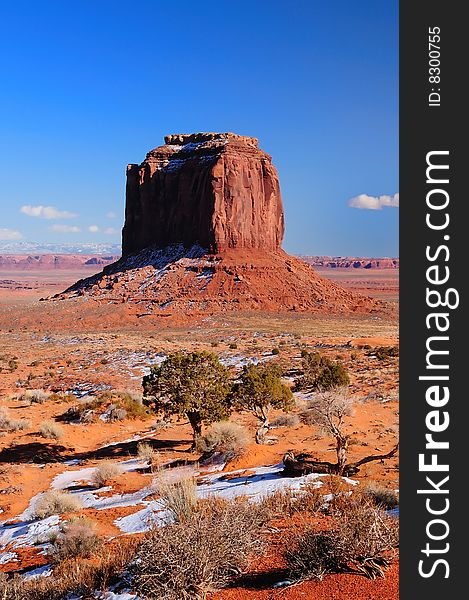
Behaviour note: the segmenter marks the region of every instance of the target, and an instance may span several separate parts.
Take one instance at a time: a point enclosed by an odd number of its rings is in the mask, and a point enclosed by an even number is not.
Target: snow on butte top
[[[253,137],[239,135],[231,132],[220,133],[212,132],[197,132],[199,133],[183,134],[170,134],[164,137],[165,144],[182,146],[188,143],[201,143],[213,141],[236,142],[256,147],[258,147],[258,139]]]

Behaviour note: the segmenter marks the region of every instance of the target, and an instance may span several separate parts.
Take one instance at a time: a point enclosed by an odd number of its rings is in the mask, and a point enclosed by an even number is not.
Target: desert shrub
[[[302,358],[303,377],[296,381],[296,390],[307,389],[329,390],[337,387],[346,386],[350,383],[349,375],[341,362],[337,361],[333,361],[317,352],[310,352],[303,350],[301,354]]]
[[[57,515],[69,512],[75,512],[82,508],[82,505],[78,497],[74,496],[69,493],[56,490],[52,490],[44,493],[39,497],[34,508],[34,514],[35,518],[43,519],[52,515]]]
[[[159,454],[158,451],[153,448],[148,442],[142,442],[137,445],[137,455],[139,459],[152,463],[156,458]]]
[[[282,414],[278,416],[272,421],[271,426],[272,428],[279,427],[295,427],[299,425],[301,421],[299,416],[295,414],[291,414],[285,413],[287,414]]]
[[[261,548],[263,526],[266,521],[266,512],[263,507],[245,502],[229,502],[212,499],[201,503],[200,509],[193,513],[188,521],[156,529],[150,533],[141,545],[131,569],[133,576],[132,588],[144,597],[162,600],[203,599],[209,593],[225,587],[235,575],[241,572],[248,565],[250,560]]]
[[[27,581],[23,576],[16,574],[12,577],[0,572],[0,597],[3,600],[64,600],[65,596],[64,592],[54,587],[54,583],[50,577],[44,578],[35,578]]]
[[[105,414],[108,422],[124,421],[127,416],[127,412],[125,408],[120,407],[116,404],[111,404],[108,408]]]
[[[264,509],[270,518],[290,516],[294,513],[293,503],[294,504],[293,494],[291,490],[286,488],[287,489],[279,489],[265,495],[261,499],[259,503]]]
[[[348,570],[352,568],[368,577],[384,576],[384,571],[389,564],[391,553],[398,545],[398,522],[364,500],[349,504],[348,510],[342,514],[330,530],[321,530],[315,525],[309,525],[302,531],[298,532],[287,541],[285,553],[285,557],[292,579],[299,580],[311,578],[321,579],[327,573],[335,573]]]
[[[280,353],[280,349],[276,347],[274,348],[273,348],[271,352],[273,356],[274,355],[279,355]]]
[[[218,345],[219,345],[217,341],[212,341],[211,343],[211,347],[218,347]]]
[[[78,556],[57,563],[51,576],[27,580],[19,574],[9,578],[6,574],[0,573],[0,599],[5,600],[64,600],[72,597],[96,598],[96,590],[105,590],[115,583],[127,565],[135,555],[137,540],[129,538],[124,539],[120,538],[107,545],[100,545],[94,552],[92,558],[88,559]]]
[[[346,558],[334,532],[318,530],[315,526],[309,525],[302,531],[295,533],[295,537],[287,539],[286,547],[284,556],[288,567],[289,576],[294,582],[312,578],[321,580],[325,574],[345,570],[346,564]]]
[[[366,353],[367,356],[375,356],[379,360],[385,360],[399,356],[399,346],[381,346],[371,349],[369,349]]]
[[[97,487],[102,487],[106,485],[116,479],[122,472],[121,467],[117,464],[113,462],[109,461],[105,461],[95,468],[92,477],[92,483]]]
[[[312,484],[307,484],[299,490],[295,492],[289,489],[278,490],[263,497],[261,501],[262,505],[273,516],[291,516],[296,513],[315,513],[321,510],[324,504],[324,497],[317,487]]]
[[[27,419],[19,419],[19,420],[12,418],[9,413],[5,408],[1,407],[0,410],[0,430],[8,433],[13,432],[25,430],[31,428],[31,421]]]
[[[44,422],[40,425],[39,432],[41,436],[45,438],[57,440],[62,438],[64,434],[62,427],[53,421],[48,420]]]
[[[375,505],[385,509],[391,509],[397,507],[399,504],[398,494],[394,491],[386,488],[382,485],[374,481],[370,481],[364,485],[363,492]]]
[[[65,392],[52,392],[51,394],[50,392],[49,400],[55,402],[74,402],[76,401],[76,397],[73,393]]]
[[[117,409],[126,410],[126,415],[122,418],[137,419],[145,419],[149,417],[149,412],[147,407],[143,403],[142,396],[137,393],[129,391],[107,390],[100,393],[97,398],[101,406],[102,405],[111,402],[111,407]],[[114,419],[118,421],[123,419]]]
[[[164,503],[165,507],[169,512],[172,521],[180,523],[187,522],[193,514],[197,506],[197,485],[195,479],[191,477],[178,477],[168,472],[162,472],[154,479],[153,484],[155,490],[161,497]]]
[[[171,427],[171,422],[167,420],[163,419],[158,419],[151,425],[151,429],[154,431],[159,432],[157,431],[162,431]]]
[[[60,600],[64,600],[73,595],[86,598],[96,598],[96,590],[105,590],[118,580],[120,575],[132,559],[135,553],[136,540],[128,539],[119,539],[105,545],[100,545],[94,552],[92,557],[88,560],[82,557],[71,558],[60,563],[54,568],[54,575],[50,578],[53,588],[61,590]],[[50,599],[46,596],[44,600]]]
[[[245,451],[251,440],[248,430],[239,424],[227,421],[222,421],[212,425],[208,431],[198,440],[197,449],[203,453],[221,452],[231,457],[241,456]]]
[[[238,348],[237,343],[232,342],[232,343],[229,344],[229,348],[232,349],[236,349]]]
[[[306,483],[296,495],[294,506],[296,512],[300,512],[315,513],[323,509],[325,502],[323,494],[319,487],[318,487],[312,483]]]
[[[102,543],[95,531],[96,523],[86,518],[80,518],[63,524],[61,532],[52,543],[52,548],[50,552],[55,562],[60,562],[66,559],[78,557],[86,558],[92,556]]]
[[[17,400],[25,402],[43,404],[49,399],[50,393],[45,391],[41,389],[29,389],[17,395]]]

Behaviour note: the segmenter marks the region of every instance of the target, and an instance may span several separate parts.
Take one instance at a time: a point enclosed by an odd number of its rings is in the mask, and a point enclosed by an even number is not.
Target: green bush
[[[303,377],[296,381],[296,390],[307,389],[329,390],[338,387],[346,386],[351,382],[347,371],[341,362],[332,360],[325,356],[317,352],[310,353],[305,350],[301,352],[302,358]]]

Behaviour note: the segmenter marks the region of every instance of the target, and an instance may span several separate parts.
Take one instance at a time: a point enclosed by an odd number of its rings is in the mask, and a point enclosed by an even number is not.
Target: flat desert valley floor
[[[252,498],[305,483],[298,479],[281,477],[281,461],[287,451],[312,453],[318,460],[335,461],[334,441],[302,417],[309,398],[307,393],[295,392],[296,404],[288,420],[280,411],[272,411],[272,443],[260,445],[252,440],[243,454],[225,464],[202,468],[197,454],[190,453],[191,429],[186,421],[156,422],[156,417],[129,413],[123,420],[107,419],[110,404],[120,399],[112,393],[142,394],[142,378],[152,364],[159,364],[167,354],[180,350],[209,350],[236,374],[244,364],[273,361],[280,363],[287,382],[293,382],[294,372],[301,368],[301,351],[318,352],[344,365],[350,376],[350,393],[360,401],[349,418],[350,460],[388,452],[398,441],[398,357],[378,357],[373,349],[398,346],[398,269],[317,269],[318,273],[350,289],[394,305],[396,310],[388,315],[368,314],[225,313],[180,321],[132,315],[121,319],[122,307],[100,305],[94,300],[40,301],[99,269],[89,267],[72,270],[7,270],[0,272],[0,405],[4,420],[23,425],[2,428],[0,443],[0,571],[23,573],[30,577],[46,576],[51,568],[47,547],[60,525],[58,515],[36,520],[30,518],[39,494],[51,489],[66,490],[80,499],[80,513],[95,521],[98,533],[111,544],[114,538],[142,537],[158,513],[158,498],[152,485],[156,468],[175,461],[197,477],[200,496],[212,493],[229,498],[242,494]],[[272,541],[239,581],[209,597],[214,600],[269,599],[398,600],[397,559],[383,577],[373,580],[354,574],[327,575],[320,581],[306,581],[290,587],[275,586],[286,578],[281,538],[278,534],[297,525],[294,516],[281,518],[272,528]],[[361,486],[371,482],[392,491],[398,491],[398,455],[388,460],[370,462],[353,478]],[[106,392],[108,400],[87,423],[66,418],[72,407]],[[96,467],[110,461],[119,466],[111,483],[100,487],[90,483]],[[231,418],[254,434],[257,420],[248,412],[234,413]],[[143,441],[153,448],[152,466],[138,453]],[[49,397],[36,402],[23,393],[27,390],[44,390]],[[44,423],[57,426],[49,438],[44,433]],[[329,483],[323,475],[323,485],[325,491]]]

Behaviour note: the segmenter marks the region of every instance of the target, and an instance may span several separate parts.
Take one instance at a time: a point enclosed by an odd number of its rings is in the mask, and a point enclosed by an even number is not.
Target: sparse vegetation
[[[157,413],[161,413],[165,419],[175,415],[188,418],[193,431],[193,443],[192,448],[196,449],[196,443],[202,432],[202,426],[229,417],[230,407],[228,396],[231,388],[229,370],[221,364],[216,355],[205,351],[186,353],[178,352],[169,355],[160,366],[152,365],[150,375],[143,377],[144,404]]]
[[[11,417],[8,411],[4,408],[0,406],[0,431],[8,433],[26,430],[31,428],[31,421],[27,419],[15,419]]]
[[[396,492],[387,488],[375,481],[369,481],[364,485],[363,492],[375,505],[384,509],[393,509],[399,505],[399,498]]]
[[[58,440],[62,438],[64,434],[64,432],[61,426],[53,421],[49,420],[42,423],[39,428],[39,432],[41,436],[47,439],[51,439]]]
[[[281,414],[274,419],[271,424],[271,428],[282,427],[295,427],[299,425],[301,421],[299,416],[295,414],[291,414],[285,413],[286,414]]]
[[[303,376],[296,381],[296,390],[308,389],[329,390],[339,387],[346,386],[351,382],[349,376],[345,368],[341,362],[337,361],[333,361],[317,352],[309,352],[302,349],[302,362]]]
[[[251,411],[261,424],[256,433],[256,442],[260,444],[265,443],[265,437],[270,427],[270,413],[273,408],[278,408],[286,411],[293,407],[293,395],[289,387],[281,382],[281,372],[278,366],[273,364],[244,365],[240,381],[234,385],[232,394],[234,404],[238,409]]]
[[[115,404],[111,404],[108,408],[104,416],[108,422],[113,422],[122,421],[126,419],[127,415],[127,410]]]
[[[324,433],[333,437],[336,445],[337,465],[337,471],[340,476],[345,466],[350,439],[350,435],[345,432],[345,428],[344,419],[348,416],[352,416],[355,400],[348,392],[346,388],[339,389],[341,390],[330,392],[323,392],[310,401],[308,411],[311,419],[311,423],[317,424],[324,432]]]
[[[151,464],[156,458],[159,454],[157,450],[154,449],[152,445],[146,442],[142,442],[137,445],[137,455],[140,460],[147,462]]]
[[[237,343],[232,342],[232,343],[229,344],[229,349],[237,349],[238,347]]]
[[[29,389],[17,395],[16,398],[17,400],[29,403],[34,404],[34,403],[41,404],[45,403],[48,399],[51,393],[45,391],[41,389]]]
[[[242,455],[246,450],[251,440],[248,430],[239,424],[227,421],[222,421],[212,425],[210,428],[198,441],[197,449],[204,454],[209,454],[215,452],[223,453],[228,458],[233,458]]]
[[[160,495],[165,505],[171,516],[171,521],[181,523],[187,522],[193,514],[197,505],[197,486],[194,477],[175,477],[171,472],[161,472],[153,481],[156,492]]]
[[[396,520],[386,515],[383,511],[372,506],[370,502],[357,497],[346,504],[346,510],[336,517],[335,522],[331,529],[324,530],[313,524],[298,532],[288,540],[285,555],[291,576],[295,581],[311,578],[322,579],[325,574],[354,570],[370,578],[384,575],[384,571],[389,565],[392,553],[398,542],[398,524]]]
[[[81,517],[67,522],[61,527],[62,531],[55,539],[52,544],[51,554],[55,562],[60,562],[67,559],[76,557],[87,558],[91,556],[101,545],[102,541],[96,533],[96,523],[90,519]]]
[[[382,361],[397,357],[399,356],[399,346],[380,346],[372,349],[369,349],[366,353],[367,356],[375,356],[378,360]]]
[[[115,582],[134,556],[137,540],[130,538],[125,538],[107,545],[101,545],[93,552],[93,556],[89,560],[80,556],[61,561],[55,566],[53,574],[49,577],[41,577],[28,580],[18,574],[10,578],[0,572],[0,598],[7,600],[61,600],[75,596],[94,598],[97,590],[107,590]]]
[[[42,519],[54,515],[58,515],[69,512],[75,512],[81,509],[82,505],[79,498],[69,493],[56,490],[52,490],[44,493],[39,497],[34,508],[34,514],[36,518]]]
[[[134,392],[120,391],[116,391],[115,390],[102,392],[98,395],[98,399],[103,405],[110,401],[115,415],[119,416],[119,418],[113,418],[113,420],[122,420],[126,418],[131,419],[147,419],[149,416],[148,408],[144,405],[142,396]],[[125,411],[125,414],[121,411]]]
[[[96,467],[93,473],[92,481],[95,486],[99,488],[105,486],[109,483],[115,480],[122,472],[121,467],[117,464],[113,462],[109,461],[105,461]]]
[[[248,565],[249,561],[260,549],[262,541],[262,529],[267,518],[265,509],[261,506],[244,502],[227,502],[213,499],[203,502],[187,521],[156,529],[150,533],[142,544],[132,566],[133,588],[144,597],[163,600],[202,599],[208,594],[224,587]]]

